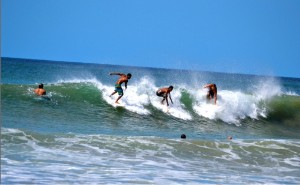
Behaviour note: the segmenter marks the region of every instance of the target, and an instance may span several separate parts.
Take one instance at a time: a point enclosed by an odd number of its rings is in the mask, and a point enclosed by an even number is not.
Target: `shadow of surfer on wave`
[[[121,86],[121,85],[124,81],[125,85],[125,89],[126,91],[127,87],[128,80],[133,76],[129,73],[126,75],[122,73],[110,73],[110,75],[118,75],[120,76],[115,85],[115,89],[113,93],[108,97],[110,97],[115,94],[118,93],[119,97],[116,99],[115,103],[118,104],[120,103],[118,101],[120,100],[124,93],[123,94],[123,90]]]

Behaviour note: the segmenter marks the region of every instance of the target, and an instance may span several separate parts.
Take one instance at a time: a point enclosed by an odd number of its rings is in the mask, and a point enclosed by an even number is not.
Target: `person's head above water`
[[[127,76],[128,80],[129,79],[132,77],[131,73],[128,73]]]
[[[173,90],[173,86],[172,85],[168,87],[168,89]]]
[[[182,139],[186,139],[186,135],[184,134],[182,134],[181,137]]]
[[[43,89],[43,84],[42,83],[38,85],[38,89],[39,88]]]

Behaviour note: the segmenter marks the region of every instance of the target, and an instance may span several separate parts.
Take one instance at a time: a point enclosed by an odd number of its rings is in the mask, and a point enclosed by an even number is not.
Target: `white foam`
[[[169,107],[161,104],[161,98],[157,97],[155,93],[159,88],[154,85],[154,81],[149,77],[145,76],[138,81],[134,84],[128,86],[126,90],[124,88],[124,95],[120,101],[125,107],[127,109],[133,112],[140,114],[150,114],[150,111],[143,107],[151,103],[151,104],[158,109],[169,115],[186,120],[192,119],[189,113],[183,109],[184,105],[182,105],[180,101],[181,93],[179,89],[175,89],[171,92],[171,96],[173,101],[173,105],[169,100]],[[113,97],[108,97],[114,90],[114,86],[108,86],[101,84],[99,81],[97,87],[101,90],[103,95],[103,99],[109,103],[109,104],[113,105],[117,95]]]
[[[1,134],[5,134],[12,133],[12,134],[19,133],[24,133],[24,132],[18,129],[10,128],[3,128],[2,126],[1,130]]]
[[[283,93],[286,95],[293,96],[298,96],[300,95],[296,93],[291,91],[287,91]]]
[[[73,77],[75,78],[69,79],[58,80],[55,84],[60,85],[58,84],[71,83],[88,83],[97,84],[99,82],[95,77],[89,78],[79,78]]]
[[[222,90],[218,92],[218,98],[217,105],[211,104],[206,102],[206,97],[202,96],[196,95],[196,102],[194,102],[193,108],[198,115],[211,119],[220,119],[226,122],[230,123],[239,124],[240,119],[245,119],[247,116],[253,119],[257,119],[259,115],[260,116],[265,116],[265,109],[259,108],[259,99],[252,95],[239,92],[228,91],[226,90]]]
[[[130,85],[128,85],[126,90],[124,87],[124,94],[122,98],[119,101],[127,110],[138,113],[138,114],[142,114],[146,115],[150,113],[149,110],[145,109],[143,106],[149,104],[148,99],[146,94],[142,93],[138,86]],[[110,97],[110,96],[114,91],[114,86],[112,85],[110,86],[104,85],[100,82],[97,82],[96,85],[99,90],[102,91],[102,95],[104,100],[108,103],[113,106],[116,106],[115,101],[119,95],[117,93],[114,95]]]
[[[136,183],[141,184],[196,184],[208,182],[214,184],[225,181],[229,183],[254,183],[267,182],[268,184],[274,182],[300,182],[297,173],[299,165],[299,158],[297,155],[298,148],[293,149],[294,155],[285,156],[280,154],[287,153],[281,147],[274,150],[267,151],[268,153],[259,154],[259,148],[253,151],[253,146],[258,146],[270,148],[274,148],[274,143],[267,140],[259,141],[235,140],[228,142],[202,142],[185,140],[185,141],[174,139],[167,140],[154,137],[142,137],[134,136],[128,137],[120,136],[98,135],[63,135],[55,137],[54,141],[48,142],[44,141],[35,141],[31,139],[25,144],[17,144],[13,147],[10,147],[11,143],[4,143],[4,148],[5,154],[3,158],[4,165],[2,177],[4,182],[16,184],[21,184],[34,182],[38,184],[42,184],[54,182],[58,183],[76,183],[80,184],[84,183],[93,184],[100,182],[107,184],[118,184],[127,183],[132,184]],[[248,146],[247,153],[238,148],[243,146]],[[283,174],[279,172],[289,172],[290,176]],[[299,142],[283,141],[284,142],[298,144]],[[31,147],[26,149],[23,145],[27,145]],[[282,141],[274,141],[276,146],[277,142],[282,143]],[[210,150],[201,150],[201,148],[206,148]],[[258,160],[265,161],[260,164]],[[12,129],[11,132],[19,132]],[[189,148],[189,144],[195,145]],[[17,150],[16,151],[16,147],[21,147]],[[234,174],[239,173],[238,177]]]
[[[181,92],[180,88],[176,87],[175,87],[171,93],[171,97],[173,101],[173,105],[170,100],[169,98],[168,100],[169,104],[169,108],[166,104],[166,102],[163,103],[165,104],[161,104],[161,102],[162,98],[157,96],[156,93],[157,90],[162,87],[167,87],[171,85],[171,84],[167,85],[163,85],[160,87],[158,87],[154,85],[154,81],[148,77],[144,77],[137,83],[140,85],[136,85],[143,93],[144,91],[148,101],[147,104],[151,103],[151,105],[165,113],[174,117],[186,120],[191,120],[192,118],[190,114],[185,110],[184,111],[184,106],[180,101],[181,96]]]
[[[299,156],[295,156],[293,157],[284,159],[284,162],[292,166],[299,167],[300,167],[300,157]]]
[[[262,81],[258,82],[258,84],[253,87],[253,94],[255,94],[255,96],[261,100],[269,100],[275,96],[283,95],[282,94],[282,90],[280,85],[278,81],[274,78],[269,78],[269,79]]]
[[[174,117],[186,120],[191,120],[192,118],[191,114],[186,110],[184,105],[180,101],[182,93],[182,89],[185,89],[192,97],[194,101],[192,106],[194,111],[199,115],[211,119],[219,119],[225,122],[240,125],[240,120],[247,118],[256,119],[267,116],[267,108],[262,102],[268,101],[274,97],[283,94],[280,86],[276,79],[266,79],[249,88],[252,91],[248,92],[234,90],[236,91],[219,89],[218,96],[217,105],[207,103],[206,97],[207,89],[196,89],[187,84],[183,85],[176,85],[174,89],[171,93],[171,96],[174,103],[173,105],[169,100],[169,107],[161,104],[162,97],[156,96],[155,92],[162,87],[167,87],[175,84],[163,84],[159,87],[155,85],[155,81],[151,77],[145,76],[140,79],[135,81],[135,83],[129,81],[127,90],[123,86],[124,92],[124,96],[118,101],[128,110],[143,115],[147,115],[151,113],[145,106],[151,105],[164,113]],[[91,83],[97,87],[102,93],[103,99],[109,104],[116,107],[115,101],[118,96],[117,92],[114,96],[109,97],[114,90],[114,84],[106,85],[94,78],[88,78],[78,79],[74,78],[69,80],[59,81],[59,83]]]
[[[159,110],[167,114],[181,119],[188,120],[192,119],[191,115],[184,109],[184,105],[180,103],[181,94],[181,90],[176,87],[171,93],[171,95],[174,105],[169,100],[169,108],[165,105],[161,105],[161,97],[156,97],[156,92],[160,87],[155,86],[155,83],[153,79],[147,76],[145,76],[133,83],[129,81],[128,84],[127,89],[124,88],[124,84],[123,86],[124,96],[118,101],[124,108],[128,110],[139,114],[146,115],[150,114],[150,111],[144,107],[150,104]],[[72,79],[68,79],[60,80],[56,82],[57,84],[70,83],[90,83],[96,86],[102,93],[103,98],[106,102],[114,107],[119,106],[114,103],[118,96],[118,93],[110,97],[110,96],[114,90],[114,84],[110,85],[105,85],[101,82],[95,78],[74,78]],[[165,85],[166,87],[170,85]]]
[[[207,103],[206,96],[206,90],[191,90],[189,91],[193,96],[196,101],[194,102],[193,107],[194,111],[199,115],[205,117],[209,119],[219,119],[225,122],[229,123],[233,123],[240,126],[240,120],[247,117],[258,120],[259,116],[266,117],[267,113],[267,108],[260,102],[264,102],[268,101],[274,97],[282,94],[281,88],[275,80],[271,79],[271,80],[260,82],[252,88],[254,92],[247,92],[249,93],[239,91],[219,90],[218,95],[217,105],[213,105],[212,103]]]

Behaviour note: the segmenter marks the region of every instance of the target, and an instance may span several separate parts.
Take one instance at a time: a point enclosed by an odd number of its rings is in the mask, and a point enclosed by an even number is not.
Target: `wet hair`
[[[38,88],[43,88],[43,84],[41,84],[43,83],[39,84]]]
[[[186,139],[186,135],[185,134],[181,134],[181,138],[184,139]]]
[[[132,76],[131,73],[128,73],[127,76]]]
[[[217,88],[216,84],[213,84],[213,85],[215,89],[216,91],[217,89]]]
[[[169,85],[169,89],[173,89],[173,88],[172,84],[170,87]]]

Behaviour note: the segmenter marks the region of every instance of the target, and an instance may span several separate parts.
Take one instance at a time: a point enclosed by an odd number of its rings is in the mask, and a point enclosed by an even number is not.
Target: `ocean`
[[[80,63],[8,58],[2,58],[1,67],[1,184],[300,184],[300,78],[293,78],[219,73],[203,71],[196,71]],[[109,97],[119,76],[109,76],[110,72],[132,73],[132,77],[120,101],[125,107],[116,107],[114,101],[118,95]],[[161,98],[155,95],[157,89],[174,85],[171,95],[173,101],[168,108],[160,103]],[[206,83],[216,83],[218,90],[217,106],[206,100],[207,89],[202,88]],[[39,83],[43,83],[47,98],[36,96],[33,92]],[[185,134],[187,139],[181,139],[181,134]]]

